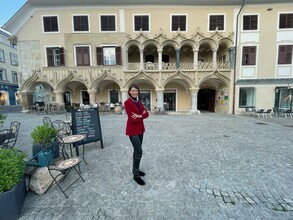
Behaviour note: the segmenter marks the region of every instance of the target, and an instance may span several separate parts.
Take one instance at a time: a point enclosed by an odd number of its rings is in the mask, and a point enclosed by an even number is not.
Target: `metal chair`
[[[4,141],[2,145],[5,148],[13,148],[15,145],[16,144],[19,132],[20,126],[21,123],[17,121],[12,121],[9,129],[5,129],[0,132],[2,133],[3,131],[3,139]]]
[[[76,156],[72,157],[68,154],[64,143],[62,139],[62,137],[58,137],[58,139],[60,143],[59,147],[60,151],[59,155],[61,155],[61,157],[52,164],[47,166],[49,173],[53,180],[47,190],[52,186],[56,184],[60,189],[66,198],[68,198],[68,195],[64,192],[68,189],[75,183],[80,179],[84,182],[86,182],[85,181],[81,175],[80,170],[79,172],[78,167],[81,161],[81,158]],[[60,181],[60,176],[63,176],[61,181],[64,181],[68,175],[73,169],[77,173],[77,178],[66,188],[65,189],[61,186]],[[59,175],[54,175],[54,171],[60,171]]]
[[[64,136],[71,135],[72,133],[70,126],[62,120],[56,120],[52,122],[51,125],[53,127],[58,131],[58,135],[60,136]]]
[[[43,119],[43,123],[44,125],[47,124],[51,126],[52,122],[50,118],[51,117],[45,116]]]

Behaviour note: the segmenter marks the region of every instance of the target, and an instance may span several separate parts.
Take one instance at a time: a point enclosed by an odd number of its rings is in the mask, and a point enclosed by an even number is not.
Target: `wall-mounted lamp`
[[[267,11],[272,11],[274,9],[272,8],[268,8]]]

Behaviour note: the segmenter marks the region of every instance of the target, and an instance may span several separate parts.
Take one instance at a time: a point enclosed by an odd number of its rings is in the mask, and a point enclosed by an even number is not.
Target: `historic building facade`
[[[17,92],[18,90],[18,54],[16,44],[16,38],[11,36],[12,35],[2,29],[0,29],[0,105],[15,105],[19,104],[19,96]]]
[[[229,5],[222,6],[217,0],[214,5],[197,5],[195,0],[193,4],[168,5],[169,1],[161,1],[156,7],[147,1],[143,4],[131,4],[127,1],[114,1],[95,3],[89,0],[83,1],[83,7],[74,0],[64,3],[56,2],[53,7],[48,0],[29,0],[3,27],[18,37],[19,59],[19,91],[23,108],[26,109],[35,103],[59,103],[68,106],[74,104],[118,103],[126,100],[128,86],[135,81],[140,87],[142,100],[148,110],[163,109],[168,111],[197,113],[201,110],[226,113],[242,112],[244,107],[252,106],[270,108],[277,104],[277,93],[282,101],[281,93],[286,87],[290,95],[290,83],[293,83],[292,61],[293,29],[292,25],[293,5],[288,1],[274,5],[270,11],[267,4]],[[279,27],[280,23],[286,27]]]

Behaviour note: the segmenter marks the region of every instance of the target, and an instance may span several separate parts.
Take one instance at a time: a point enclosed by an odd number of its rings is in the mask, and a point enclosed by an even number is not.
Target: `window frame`
[[[0,72],[1,70],[0,74],[1,76],[0,81],[7,81],[7,73],[6,69],[2,68],[0,68]]]
[[[215,30],[210,30],[211,16],[223,16],[223,30],[218,29],[219,32],[225,32],[226,30],[226,14],[224,13],[211,13],[209,14],[208,15],[208,23],[207,28],[208,30],[206,31],[211,32],[215,32]]]
[[[98,47],[96,47],[96,51],[97,65],[100,66],[113,66],[122,65],[122,53],[121,46],[113,45],[101,45]],[[104,48],[115,48],[115,64],[105,64],[104,59]]]
[[[293,12],[279,12],[278,15],[278,30],[292,30],[293,28],[293,24],[292,22],[292,27],[280,28],[280,25],[281,15],[285,15],[292,14],[293,17]]]
[[[59,16],[58,14],[56,15],[43,15],[41,16],[42,22],[42,29],[44,34],[59,33],[60,33],[60,27],[59,23],[60,24],[59,20]],[[56,17],[57,19],[57,25],[58,31],[45,31],[44,18],[47,17]]]
[[[14,53],[10,53],[10,64],[13,66],[18,66],[19,64],[18,55]]]
[[[180,32],[188,32],[188,14],[182,13],[178,13],[174,14],[170,14],[170,32],[173,33],[178,31],[178,29],[173,31],[172,29],[173,25],[173,16],[183,16],[181,17],[185,16],[186,22],[185,20],[185,25],[186,29],[184,30],[183,31],[180,27]]]
[[[257,57],[258,47],[255,45],[244,45],[240,48],[242,49],[241,54],[241,66],[256,66],[257,64]],[[255,48],[255,51],[254,64],[252,64],[249,62],[247,63],[249,64],[243,64],[244,58],[244,48]],[[247,59],[249,61],[251,60],[251,57],[250,57],[252,53],[247,54],[249,55]]]
[[[256,99],[256,88],[254,87],[239,87],[239,92],[238,107],[241,108],[255,107]],[[248,89],[252,90],[252,100],[251,102],[253,103],[248,103],[251,105],[241,105],[242,101],[241,92],[242,94],[241,90],[248,90]],[[246,94],[246,98],[245,102],[247,102],[247,91]]]
[[[74,52],[75,66],[92,66],[92,58],[91,49],[91,45],[74,45]],[[88,47],[89,51],[89,65],[76,65],[78,64],[77,61],[77,53],[76,49],[80,47]]]
[[[260,15],[259,13],[253,13],[249,14],[243,14],[242,17],[242,31],[245,32],[257,32],[259,31],[259,27]],[[245,25],[244,18],[245,17],[247,16],[251,16],[249,17],[253,16],[257,16],[257,23],[256,21],[257,25],[257,28],[255,29],[244,29],[244,23]],[[250,27],[251,25],[251,20],[250,22]]]
[[[90,18],[89,14],[72,14],[72,32],[75,33],[89,33],[90,31]],[[74,17],[78,17],[76,16],[83,17],[81,16],[86,16],[87,18],[88,26],[88,30],[79,30],[75,31]]]
[[[277,45],[277,63],[278,67],[280,65],[292,65],[293,61],[292,62],[293,58],[293,44],[281,44]],[[282,46],[286,46],[286,48],[289,47],[291,47],[291,53],[290,53],[287,51],[286,51],[283,53],[287,55],[285,55],[286,57],[289,53],[289,56],[291,56],[291,60],[289,62],[291,63],[285,63],[287,62],[281,63],[280,62],[280,47],[284,47]]]
[[[45,50],[46,64],[47,67],[58,67],[65,66],[65,55],[64,48],[60,46],[45,46]],[[55,62],[55,57],[54,50],[55,50],[58,49],[59,53],[59,63],[61,64],[57,65],[54,65],[56,61]],[[52,61],[53,65],[50,64],[49,59],[50,54],[48,54],[48,53],[51,48],[53,52],[53,57]]]
[[[99,27],[99,31],[104,33],[105,32],[117,32],[117,18],[116,14],[99,14],[99,22],[100,26]],[[101,17],[104,16],[108,16],[106,17],[113,16],[114,16],[114,20],[115,24],[114,23],[115,29],[114,31],[108,30],[102,30],[102,21]]]
[[[1,58],[0,62],[5,63],[5,54],[4,49],[0,49],[0,55],[2,54],[3,61]],[[2,56],[0,56],[0,57],[1,57]]]
[[[141,16],[139,17],[146,16],[148,17],[148,29],[150,30],[141,30],[144,32],[151,32],[151,24],[150,26],[151,22],[151,18],[150,14],[133,14],[133,32],[140,32],[140,30],[135,30],[135,26],[136,22],[135,24],[136,18],[135,20],[136,16]]]
[[[18,83],[18,76],[17,71],[11,71],[12,75],[12,82],[16,84]]]

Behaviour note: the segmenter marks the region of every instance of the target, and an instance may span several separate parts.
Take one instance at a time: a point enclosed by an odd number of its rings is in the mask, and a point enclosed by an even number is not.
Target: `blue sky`
[[[2,27],[17,11],[24,5],[27,0],[0,0],[0,27]]]

